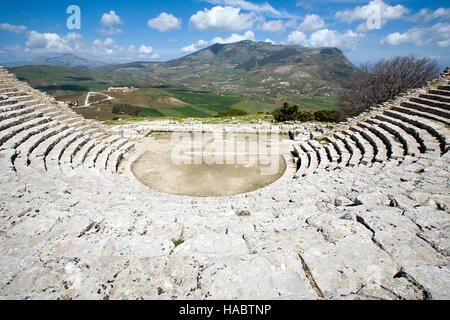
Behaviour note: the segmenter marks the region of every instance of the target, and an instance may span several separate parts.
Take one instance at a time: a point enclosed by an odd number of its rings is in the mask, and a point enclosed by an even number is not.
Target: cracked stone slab
[[[417,225],[411,221],[408,217],[401,215],[402,211],[396,208],[380,208],[369,212],[361,213],[358,217],[359,221],[375,232],[374,233],[373,239],[384,250],[398,263],[403,266],[423,264],[427,264],[438,265],[446,262],[446,258],[435,250],[429,243],[417,236],[421,231]]]
[[[329,241],[336,241],[347,236],[352,235],[357,235],[363,238],[367,238],[369,239],[373,237],[373,233],[361,224],[355,221],[350,220],[338,219],[334,219],[323,225],[320,230],[324,235],[325,239]]]
[[[252,253],[270,252],[284,250],[294,250],[298,252],[302,252],[313,246],[326,243],[321,233],[309,227],[305,227],[292,230],[282,230],[274,234],[269,232],[261,233],[250,233],[243,235]]]
[[[333,296],[347,295],[355,293],[373,278],[379,279],[388,278],[392,278],[398,271],[399,267],[386,252],[382,250],[369,239],[352,234],[334,243],[329,243],[311,248],[301,255],[310,271],[313,278],[325,298]]]
[[[446,228],[450,227],[450,214],[448,214],[443,211],[439,210],[429,207],[418,207],[410,209],[404,211],[404,216],[409,217],[412,221],[418,225],[423,229],[437,229],[437,230]]]
[[[296,252],[291,250],[255,255],[235,256],[208,260],[201,268],[199,280],[203,298],[208,299],[243,299],[250,300],[273,299],[280,299],[286,297],[293,296],[297,299],[317,299],[318,297],[303,271],[301,262]]]
[[[113,286],[107,286],[102,294],[110,299],[130,300],[143,299],[157,299],[161,300],[174,299],[200,299],[200,293],[197,287],[198,267],[198,262],[191,257],[184,256],[174,257],[164,256],[157,259],[149,258],[142,258],[134,260],[113,279],[110,282]]]
[[[238,255],[244,255],[249,253],[247,246],[242,236],[238,236],[234,234],[211,234],[203,235],[203,234],[187,240],[175,248],[173,252],[174,256],[180,255],[181,256],[193,256],[201,263],[213,257],[224,257]]]
[[[402,273],[406,275],[409,279],[416,283],[420,286],[427,292],[430,299],[441,300],[450,300],[450,265],[438,266],[423,265],[419,265],[415,266],[406,267],[402,268]]]

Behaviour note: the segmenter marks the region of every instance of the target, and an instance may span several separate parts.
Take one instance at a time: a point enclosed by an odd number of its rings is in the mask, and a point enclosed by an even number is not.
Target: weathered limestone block
[[[419,234],[419,237],[423,239],[431,245],[435,249],[450,258],[450,226],[447,225],[447,227],[441,228],[438,230],[427,230]]]
[[[392,278],[398,271],[399,267],[390,257],[386,252],[382,250],[368,238],[363,238],[358,235],[350,235],[333,243],[329,243],[314,247],[306,251],[301,255],[310,271],[313,278],[325,298],[355,293],[373,279],[376,279],[379,284],[383,278]]]
[[[443,229],[450,226],[450,215],[444,211],[433,209],[435,208],[421,206],[421,207],[412,208],[412,209],[405,210],[404,215],[409,218],[423,229]]]
[[[408,279],[409,279],[421,287],[428,295],[428,299],[443,300],[450,300],[450,269],[449,265],[439,266],[421,265],[414,266],[406,267],[402,268],[402,273],[406,275]]]
[[[200,299],[200,293],[197,288],[198,263],[191,257],[166,257],[150,258],[142,258],[134,260],[111,281],[111,285],[103,295],[108,295],[110,299],[126,299],[130,300],[143,299]]]
[[[268,232],[261,232],[245,234],[244,237],[251,252],[252,253],[257,253],[278,251],[285,250],[293,250],[298,252],[302,252],[316,245],[326,243],[322,235],[313,228],[305,227],[297,229],[284,230],[276,233]]]
[[[357,235],[361,237],[370,239],[373,235],[373,233],[361,224],[355,221],[350,220],[338,219],[334,219],[325,224],[321,226],[320,230],[324,235],[325,239],[329,241],[336,241],[340,239],[344,238],[350,235]]]
[[[202,234],[186,241],[174,249],[174,256],[180,255],[181,256],[192,256],[201,263],[213,257],[225,257],[237,255],[244,255],[248,253],[248,249],[244,240],[242,237],[232,234]]]
[[[419,227],[408,218],[401,215],[401,210],[394,208],[380,208],[368,212],[362,213],[358,216],[358,220],[369,228],[374,231],[374,235],[373,240],[380,245],[382,249],[386,251],[396,262],[403,266],[422,264],[431,264],[436,265],[444,263],[446,259],[422,239],[417,236],[420,231]]]
[[[199,281],[200,286],[202,293],[202,297],[206,299],[241,299],[256,300],[265,299],[277,299],[294,295],[299,299],[317,299],[318,297],[311,285],[302,269],[302,264],[296,252],[289,250],[260,255],[253,255],[235,256],[224,258],[215,258],[208,261],[201,267]]]

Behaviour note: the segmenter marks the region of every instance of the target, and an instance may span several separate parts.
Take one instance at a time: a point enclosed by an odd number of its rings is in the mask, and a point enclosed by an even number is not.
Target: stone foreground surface
[[[126,168],[136,151],[128,154],[124,162],[119,160],[131,148],[128,141],[95,123],[87,123],[63,107],[54,105],[49,98],[35,91],[0,68],[0,298],[9,299],[450,299],[450,193],[450,158],[446,144],[448,126],[439,119],[422,118],[415,114],[408,117],[436,129],[435,136],[417,126],[417,151],[411,154],[394,149],[406,147],[399,138],[384,131],[386,140],[372,141],[378,146],[365,163],[363,151],[348,141],[347,150],[325,165],[319,146],[314,153],[313,143],[296,149],[300,172],[295,179],[284,177],[272,185],[251,193],[226,198],[198,198],[174,196],[153,192],[138,183]],[[449,77],[446,73],[433,86],[448,86]],[[355,123],[364,122],[370,114],[354,120]],[[336,146],[346,143],[338,134]],[[306,168],[302,170],[302,159],[308,159]],[[115,173],[120,162],[122,174]]]

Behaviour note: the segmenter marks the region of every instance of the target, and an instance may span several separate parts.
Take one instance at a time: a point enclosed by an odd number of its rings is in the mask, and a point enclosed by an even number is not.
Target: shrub
[[[248,112],[245,111],[240,109],[233,109],[229,110],[220,112],[215,116],[218,117],[226,117],[243,116],[248,115]]]
[[[312,112],[304,111],[300,111],[297,115],[296,120],[301,122],[305,122],[314,121],[315,119],[314,114]]]
[[[420,59],[413,56],[397,57],[387,60],[382,60],[374,64],[368,64],[360,66],[360,70],[354,73],[347,82],[340,94],[341,109],[343,110],[344,116],[353,116],[359,114],[367,109],[392,99],[401,93],[413,88],[418,88],[424,85],[427,81],[431,80],[437,76],[439,72],[439,66],[437,62],[428,58]]]
[[[340,117],[339,113],[337,111],[321,110],[314,113],[314,118],[316,121],[323,122],[338,122]]]
[[[299,106],[297,105],[290,105],[289,103],[285,102],[282,107],[274,110],[272,114],[275,120],[278,122],[293,121],[297,119],[297,116],[299,112]]]
[[[140,108],[127,104],[114,104],[112,107],[112,113],[115,114],[126,114],[132,116],[136,116],[139,114],[140,110]]]

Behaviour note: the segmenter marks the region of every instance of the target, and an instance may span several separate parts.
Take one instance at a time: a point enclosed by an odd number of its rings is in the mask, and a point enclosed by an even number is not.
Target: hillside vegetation
[[[237,109],[250,113],[270,113],[285,102],[298,103],[306,110],[332,110],[337,107],[336,98],[341,88],[341,84],[353,74],[356,69],[339,49],[333,48],[308,48],[297,46],[285,46],[243,41],[238,43],[228,44],[217,44],[182,58],[166,62],[136,62],[119,65],[110,65],[90,70],[44,65],[23,66],[9,69],[21,79],[27,81],[35,88],[45,91],[66,101],[72,97],[80,104],[85,94],[90,91],[103,91],[112,86],[126,86],[139,88],[136,92],[110,94],[121,103],[130,104],[139,108],[141,116],[196,117],[212,117],[221,112]]]

